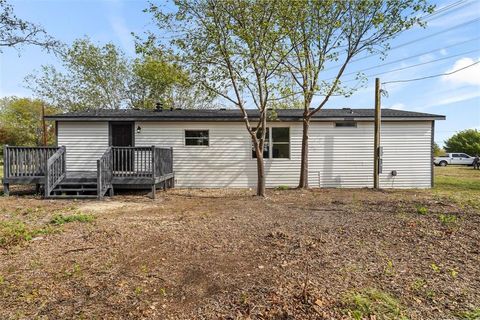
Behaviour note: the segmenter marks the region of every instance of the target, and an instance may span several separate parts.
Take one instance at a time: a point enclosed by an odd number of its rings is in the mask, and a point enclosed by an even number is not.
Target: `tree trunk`
[[[255,148],[257,156],[257,196],[260,196],[265,197],[265,171],[264,167],[263,150],[260,150],[258,143],[255,143]]]
[[[304,116],[303,123],[302,147],[301,152],[301,161],[300,176],[298,188],[305,189],[309,187],[308,182],[308,161],[309,153],[308,155],[309,140],[308,142],[309,137],[308,133],[310,122],[310,118]]]

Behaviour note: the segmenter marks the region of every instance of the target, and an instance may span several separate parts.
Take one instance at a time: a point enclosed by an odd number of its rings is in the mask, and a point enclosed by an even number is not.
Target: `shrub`
[[[285,185],[280,185],[275,188],[277,190],[288,190],[289,188],[289,186]]]
[[[81,223],[91,222],[95,220],[95,216],[91,215],[83,214],[79,214],[67,215],[67,216],[60,214],[55,214],[50,221],[51,224],[58,225],[62,225],[66,223],[75,222],[83,222]]]

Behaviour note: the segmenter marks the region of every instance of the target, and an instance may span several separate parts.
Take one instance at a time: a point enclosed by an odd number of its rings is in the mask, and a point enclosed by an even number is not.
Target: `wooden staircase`
[[[70,199],[74,198],[83,199],[95,199],[99,197],[98,190],[98,180],[96,176],[96,172],[67,172],[66,177],[57,184],[49,194],[48,198],[61,199]]]

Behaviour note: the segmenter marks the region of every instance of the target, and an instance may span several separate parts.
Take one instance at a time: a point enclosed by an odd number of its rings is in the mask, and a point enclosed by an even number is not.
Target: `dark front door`
[[[133,123],[110,123],[110,140],[111,146],[116,147],[133,147],[134,127]],[[128,172],[133,171],[134,161],[134,148],[119,148],[113,150],[113,157],[114,171],[119,171]]]

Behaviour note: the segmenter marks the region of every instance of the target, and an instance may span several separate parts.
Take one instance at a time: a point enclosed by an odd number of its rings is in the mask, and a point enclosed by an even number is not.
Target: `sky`
[[[370,56],[349,65],[346,74],[363,70],[368,79],[367,84],[361,87],[350,98],[334,97],[327,103],[326,108],[350,107],[355,108],[373,108],[374,98],[374,80],[376,76],[383,82],[395,81],[448,73],[460,69],[480,60],[480,0],[447,0],[433,2],[440,9],[451,4],[458,4],[450,10],[432,17],[425,29],[418,27],[404,32],[391,42],[391,49],[385,59],[381,61],[380,56]],[[130,32],[142,35],[146,30],[156,30],[149,14],[142,11],[148,7],[148,1],[140,0],[9,0],[19,18],[42,25],[50,35],[67,44],[72,43],[75,39],[87,36],[95,43],[101,45],[111,42],[117,45],[129,56],[134,56],[134,42]],[[442,146],[444,140],[460,130],[471,128],[480,129],[480,63],[474,66],[447,76],[441,76],[419,81],[385,84],[381,86],[389,95],[382,97],[382,108],[389,108],[438,114],[447,116],[445,121],[437,121],[435,131],[435,141]],[[20,49],[6,48],[0,55],[0,97],[6,96],[33,97],[32,92],[25,87],[24,78],[29,74],[39,70],[42,65],[61,65],[56,57],[32,45]],[[322,79],[328,79],[334,75],[335,69],[328,70],[328,65]],[[345,75],[344,81],[352,79],[356,75]],[[356,85],[355,80],[348,84]]]

